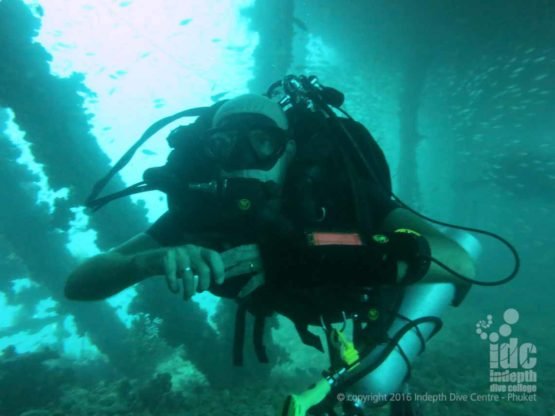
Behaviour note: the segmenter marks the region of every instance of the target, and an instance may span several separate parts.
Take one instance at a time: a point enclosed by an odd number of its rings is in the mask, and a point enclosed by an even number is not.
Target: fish
[[[292,20],[294,25],[300,29],[306,32],[308,32],[309,31],[307,26],[301,19],[294,17]]]

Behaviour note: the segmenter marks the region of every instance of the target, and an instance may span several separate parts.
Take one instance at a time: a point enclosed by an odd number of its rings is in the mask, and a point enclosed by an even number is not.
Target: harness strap
[[[303,324],[299,323],[295,323],[295,327],[302,341],[306,345],[311,346],[317,349],[322,352],[324,352],[324,350],[320,337],[312,333],[308,329],[308,324],[304,323]]]
[[[245,303],[240,303],[237,307],[235,319],[234,335],[233,350],[233,364],[236,366],[243,366],[243,354],[245,333],[246,319],[247,307]]]
[[[255,317],[254,327],[253,334],[253,340],[255,352],[258,360],[262,363],[269,363],[269,361],[264,344],[263,339],[266,320],[266,316],[262,314],[256,314]]]
[[[248,310],[248,302],[240,302],[237,307],[235,319],[233,349],[233,364],[236,366],[242,366],[244,361],[244,348],[246,324],[246,317]],[[263,312],[253,313],[255,319],[253,329],[253,341],[255,353],[260,363],[269,363],[269,361],[263,339],[267,315]]]

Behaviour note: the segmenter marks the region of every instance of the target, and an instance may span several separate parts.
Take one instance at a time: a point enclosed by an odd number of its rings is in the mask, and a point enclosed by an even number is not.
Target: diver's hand
[[[182,287],[184,300],[190,299],[196,293],[208,290],[212,283],[222,284],[225,276],[224,263],[220,254],[216,251],[195,245],[187,244],[182,246],[165,248],[162,260],[165,278],[167,284],[170,291],[174,293],[180,293]]]
[[[241,290],[238,295],[239,298],[245,297],[264,284],[265,277],[262,260],[259,248],[256,244],[249,244],[236,247],[226,251],[221,254],[225,269],[225,279],[227,279],[247,274],[253,275],[245,286]]]

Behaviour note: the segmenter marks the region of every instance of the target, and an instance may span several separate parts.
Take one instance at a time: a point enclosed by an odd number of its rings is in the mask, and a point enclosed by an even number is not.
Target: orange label
[[[359,246],[363,245],[361,240],[359,234],[355,233],[344,233],[322,232],[316,232],[308,234],[309,242],[312,246],[334,245],[338,245]]]

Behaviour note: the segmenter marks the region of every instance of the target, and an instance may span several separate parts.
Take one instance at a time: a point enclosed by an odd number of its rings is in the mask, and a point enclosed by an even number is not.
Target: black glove
[[[404,261],[408,266],[406,273],[402,278],[401,284],[405,285],[415,283],[425,276],[429,269],[431,261],[431,249],[427,240],[420,234],[408,229],[399,229],[384,236],[390,240],[385,244],[389,259],[397,264],[398,261]]]

